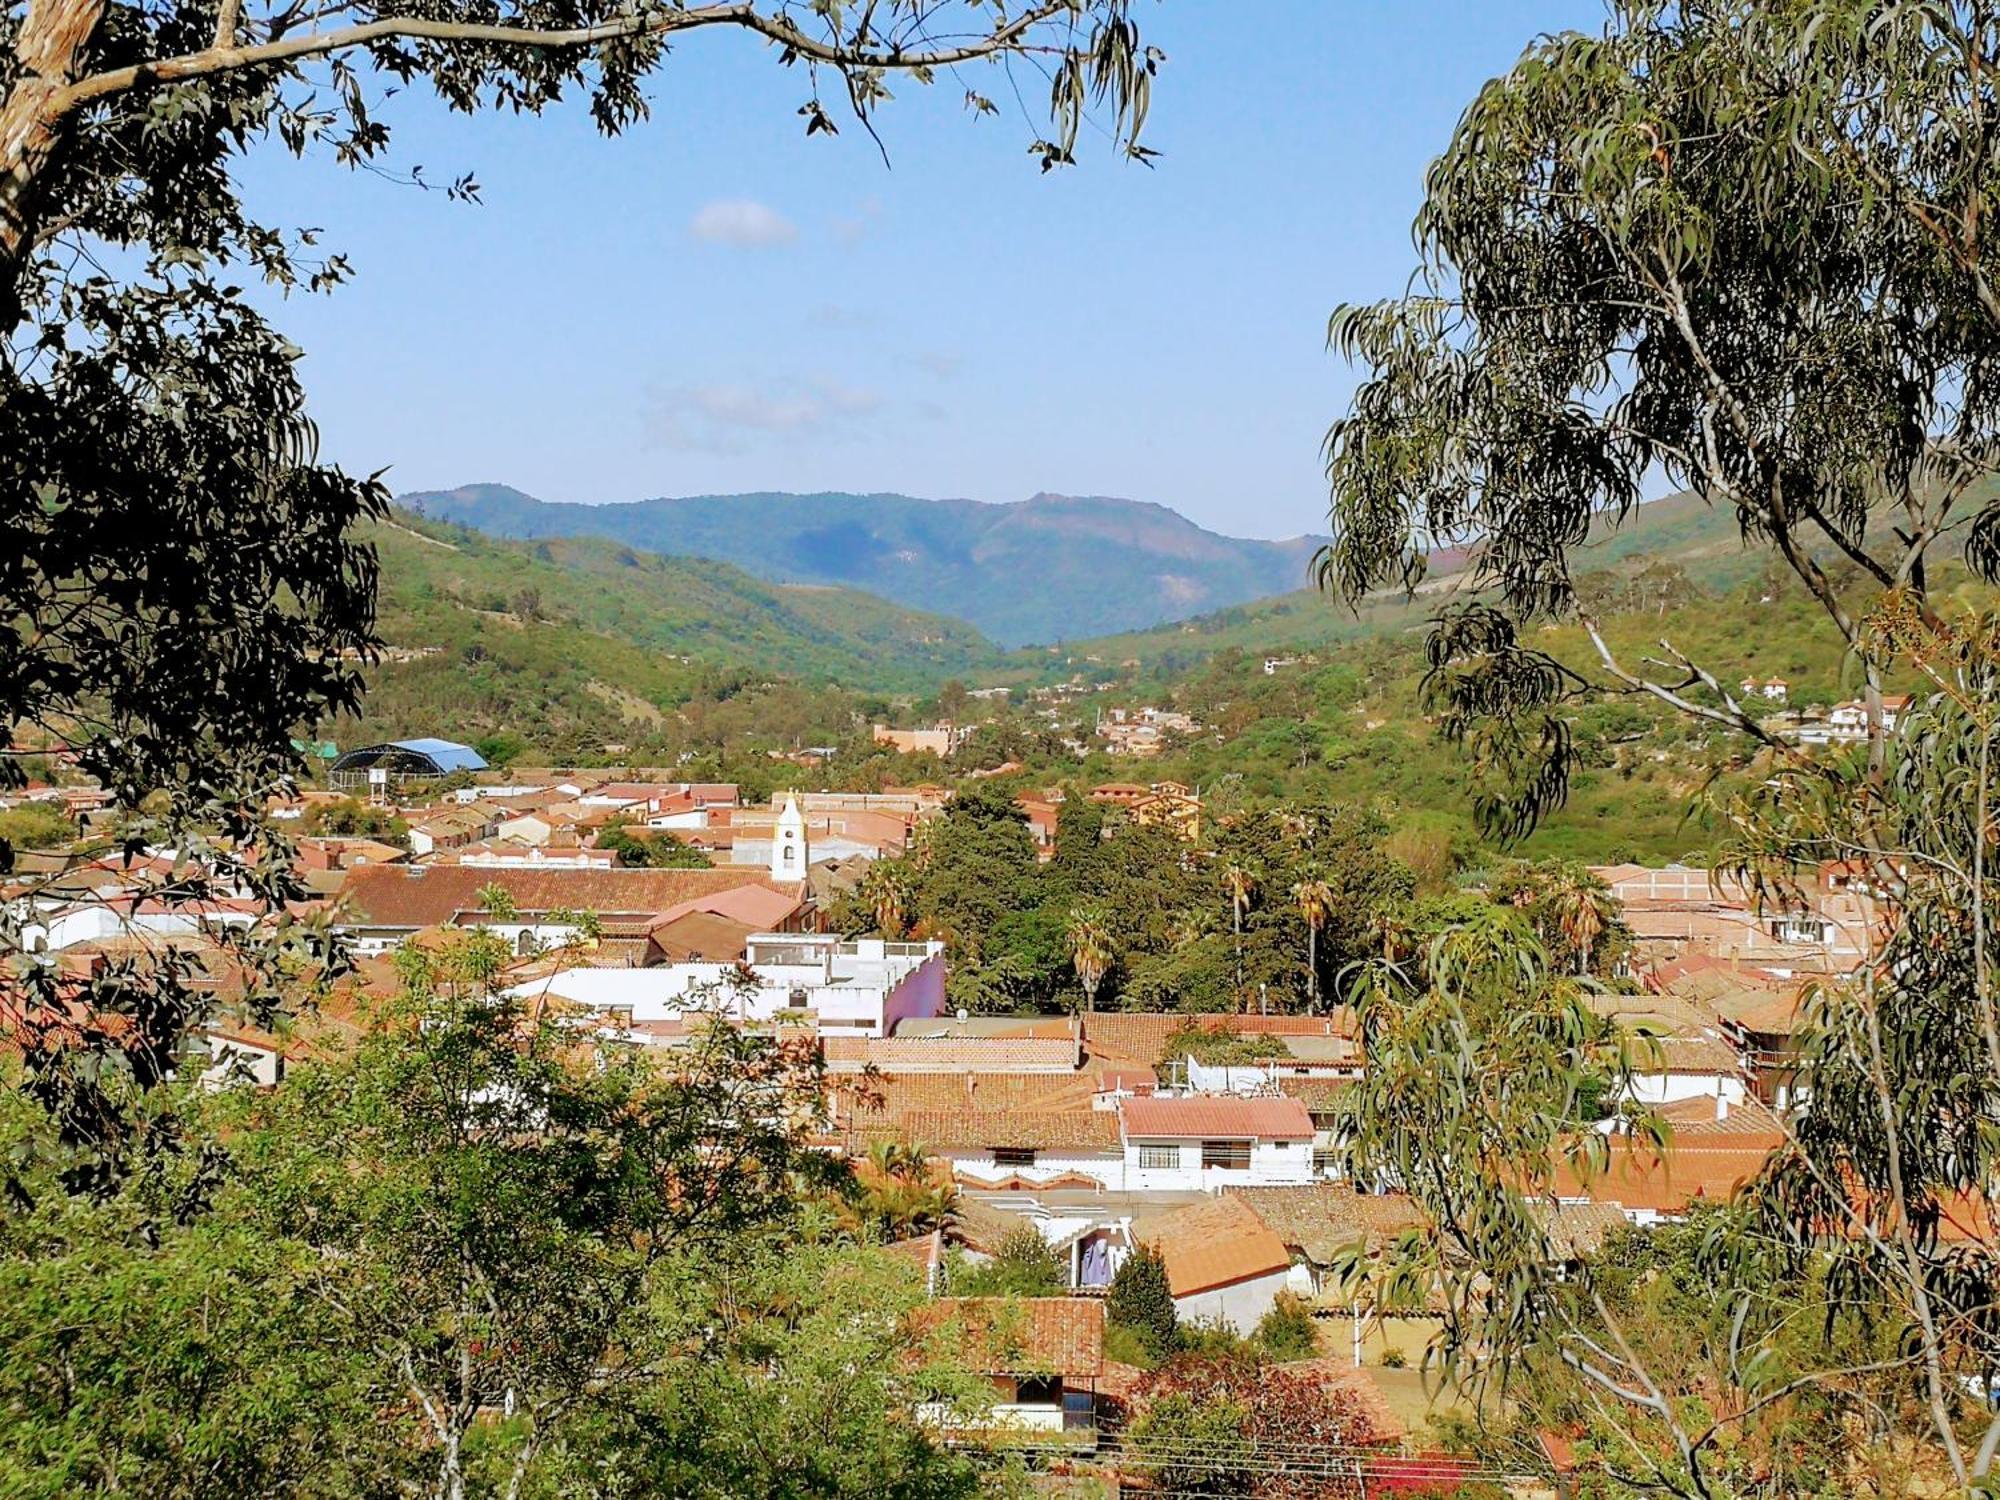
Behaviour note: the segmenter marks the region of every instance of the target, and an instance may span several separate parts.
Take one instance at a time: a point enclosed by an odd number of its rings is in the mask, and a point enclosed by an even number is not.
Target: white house
[[[891,1121],[865,1129],[865,1138],[901,1139],[919,1145],[932,1157],[947,1162],[956,1181],[971,1189],[1120,1188],[1125,1173],[1118,1120],[1107,1112],[1084,1108],[1031,1110],[985,1109],[902,1111]]]
[[[1282,1096],[1243,1097],[1222,1095],[1131,1097],[1119,1104],[1123,1152],[1123,1186],[1129,1190],[1215,1190],[1234,1185],[1301,1185],[1314,1181],[1313,1150],[1314,1127],[1306,1107],[1296,1099]]]
[[[1635,1041],[1632,1048],[1633,1075],[1623,1097],[1642,1105],[1656,1107],[1698,1098],[1725,1100],[1725,1107],[1741,1105],[1750,1091],[1737,1050],[1717,1033],[1697,1035],[1673,1035]]]
[[[692,1014],[718,1013],[735,1020],[765,1022],[791,1012],[812,1020],[820,1029],[854,1035],[884,1037],[901,1018],[937,1015],[944,1005],[944,946],[941,942],[893,943],[873,938],[850,942],[825,934],[761,933],[747,938],[745,966],[722,963],[681,963],[642,968],[573,968],[517,986],[509,993],[525,999],[544,994],[569,1001],[639,1038],[646,1023],[673,1022]]]
[[[1291,1288],[1292,1260],[1285,1243],[1241,1200],[1227,1193],[1136,1222],[1132,1233],[1161,1253],[1178,1316],[1183,1323],[1225,1327],[1245,1336],[1251,1333],[1272,1307],[1279,1293]]]

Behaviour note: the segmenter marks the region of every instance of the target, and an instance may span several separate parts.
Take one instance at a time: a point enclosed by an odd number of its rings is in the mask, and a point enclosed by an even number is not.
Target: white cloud
[[[954,379],[963,366],[962,355],[939,351],[925,351],[915,355],[915,363],[927,373],[940,380]]]
[[[689,232],[699,240],[741,248],[765,248],[791,243],[798,237],[797,227],[780,213],[766,204],[750,199],[723,199],[710,202],[697,211],[690,223]]]
[[[828,379],[777,382],[766,387],[739,382],[720,382],[652,391],[642,414],[648,445],[672,449],[735,452],[757,437],[787,441],[840,435],[843,428],[875,413],[884,404],[879,393]]]
[[[831,226],[834,237],[843,244],[850,245],[855,244],[867,235],[882,212],[882,203],[879,197],[871,195],[860,201],[853,215],[834,218]]]

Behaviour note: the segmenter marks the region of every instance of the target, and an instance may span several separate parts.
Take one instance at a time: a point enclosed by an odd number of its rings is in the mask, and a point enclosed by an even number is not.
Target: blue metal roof
[[[488,769],[488,762],[470,746],[437,738],[416,738],[390,742],[398,747],[427,756],[445,773]]]

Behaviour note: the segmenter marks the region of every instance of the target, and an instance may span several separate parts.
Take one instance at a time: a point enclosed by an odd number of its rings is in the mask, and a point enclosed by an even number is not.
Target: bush
[[[1316,1323],[1305,1300],[1288,1291],[1278,1295],[1271,1309],[1260,1322],[1254,1338],[1272,1358],[1279,1360],[1296,1360],[1314,1357],[1319,1351]]]
[[[1041,1234],[1030,1224],[1024,1224],[1008,1233],[990,1264],[970,1265],[951,1278],[951,1295],[1028,1297],[1061,1295],[1066,1289],[1066,1277],[1063,1265]]]
[[[1155,1360],[1175,1350],[1179,1340],[1179,1322],[1163,1258],[1154,1247],[1142,1244],[1121,1264],[1110,1285],[1106,1303],[1108,1320],[1136,1331]]]
[[[1398,1369],[1404,1368],[1407,1363],[1407,1358],[1403,1351],[1393,1347],[1384,1351],[1380,1360],[1381,1366],[1385,1368]]]

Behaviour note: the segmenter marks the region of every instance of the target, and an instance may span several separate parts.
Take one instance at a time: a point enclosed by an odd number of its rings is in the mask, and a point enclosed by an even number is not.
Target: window
[[[1062,1402],[1064,1382],[1060,1375],[1045,1376],[1035,1375],[1025,1375],[1016,1378],[1015,1404],[1023,1405],[1056,1406]]]
[[[1248,1168],[1250,1160],[1250,1142],[1241,1140],[1228,1141],[1204,1141],[1202,1145],[1202,1165],[1204,1169],[1214,1168],[1244,1170]]]
[[[1011,1167],[1031,1167],[1035,1165],[1037,1151],[1033,1148],[1001,1146],[993,1148],[993,1159],[996,1166]]]
[[[1313,1153],[1313,1169],[1316,1174],[1327,1176],[1338,1176],[1341,1170],[1341,1153],[1331,1149],[1315,1149]]]
[[[1178,1170],[1181,1165],[1181,1147],[1177,1144],[1141,1144],[1138,1149],[1138,1166],[1144,1170]]]

